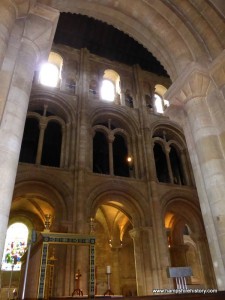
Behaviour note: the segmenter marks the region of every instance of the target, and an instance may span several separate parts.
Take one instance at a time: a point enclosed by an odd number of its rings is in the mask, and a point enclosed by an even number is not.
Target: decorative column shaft
[[[36,159],[36,164],[41,164],[42,153],[43,145],[45,130],[47,125],[46,121],[46,117],[42,117],[41,122],[39,124],[40,132],[39,134],[38,145]]]
[[[110,175],[114,175],[114,168],[113,153],[113,146],[114,136],[109,136],[108,139],[109,155],[109,173]]]
[[[133,229],[129,232],[131,237],[132,237],[134,245],[134,252],[135,264],[136,274],[137,290],[137,294],[138,296],[145,295],[146,293],[146,282],[144,274],[144,263],[142,250],[141,243],[140,230],[135,228],[136,229]]]
[[[168,171],[169,173],[170,183],[174,183],[173,177],[173,173],[170,161],[170,154],[169,156],[171,148],[167,145],[165,145],[165,153],[167,165]]]
[[[212,120],[211,112],[207,102],[207,96],[215,87],[206,71],[201,69],[199,66],[194,66],[187,72],[186,76],[173,84],[167,93],[167,98],[171,99],[171,105],[169,109],[169,115],[171,110],[182,107],[185,112],[186,119],[183,122],[186,139],[189,143],[187,144],[190,152],[191,159],[199,196],[208,239],[209,243],[217,281],[218,288],[221,290],[225,289],[225,205],[224,201],[225,189],[225,162],[221,148],[220,142],[217,133],[218,132]]]
[[[136,273],[137,289],[138,296],[148,295],[152,294],[152,289],[161,287],[160,280],[161,282],[160,275],[160,271],[157,264],[155,257],[156,256],[152,227],[141,227],[132,229],[129,233],[133,240],[134,246],[134,253]],[[166,274],[166,269],[165,272]]]

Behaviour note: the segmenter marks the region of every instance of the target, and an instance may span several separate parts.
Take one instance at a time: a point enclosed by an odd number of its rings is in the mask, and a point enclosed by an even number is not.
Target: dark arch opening
[[[41,164],[44,165],[58,167],[60,166],[61,146],[62,140],[61,125],[56,122],[53,121],[49,122],[46,128],[45,132],[43,145],[42,154]]]
[[[108,142],[106,136],[101,132],[96,132],[94,137],[93,140],[93,172],[98,173],[105,174],[109,174],[109,153]]]
[[[35,163],[36,159],[38,145],[39,133],[39,123],[37,119],[33,118],[27,118],[26,120],[23,137],[19,160],[20,162],[31,163]]]
[[[178,154],[176,149],[172,146],[171,145],[170,156],[169,154],[170,158],[171,166],[173,174],[173,178],[174,184],[178,184],[183,185],[185,184],[185,180],[184,179],[182,167],[179,155]]]
[[[115,138],[113,144],[113,153],[114,171],[114,175],[119,176],[129,177],[129,168],[127,160],[128,156],[128,153],[127,146],[124,139],[121,135],[115,135]]]
[[[155,143],[153,151],[154,151],[154,156],[156,169],[157,177],[159,181],[159,182],[163,182],[168,183],[170,182],[169,174],[167,164],[165,153],[163,151],[161,145],[160,145],[157,143]]]

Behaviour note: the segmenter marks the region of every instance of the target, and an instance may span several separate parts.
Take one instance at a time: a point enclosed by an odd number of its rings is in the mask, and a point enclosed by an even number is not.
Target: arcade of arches
[[[221,1],[202,0],[170,1],[118,0],[107,1],[13,0],[1,0],[0,7],[0,173],[0,253],[4,263],[13,263],[12,258],[22,256],[13,248],[4,251],[7,229],[15,223],[23,223],[28,230],[28,243],[34,229],[39,240],[40,232],[47,230],[64,233],[93,234],[96,238],[95,294],[102,295],[107,290],[106,265],[111,267],[111,288],[116,295],[151,295],[154,288],[174,288],[174,282],[167,277],[167,267],[191,266],[193,274],[187,281],[188,286],[225,290],[225,222],[224,184],[225,176],[225,123],[224,119],[225,105],[225,51],[225,8]],[[162,76],[144,70],[138,65],[127,65],[98,56],[84,48],[76,49],[60,44],[52,43],[60,12],[80,13],[108,23],[130,35],[152,53],[162,64],[170,77]],[[58,297],[71,295],[75,287],[75,280],[77,269],[82,273],[80,286],[87,295],[89,262],[88,252],[83,246],[58,245],[50,247],[49,255],[54,258],[53,286],[49,295]],[[48,59],[56,67],[58,79],[52,87],[39,78],[41,62]],[[2,267],[1,276],[1,291],[3,299],[7,296],[10,272]],[[31,250],[30,269],[38,270],[37,254],[41,249],[38,241]],[[38,271],[26,289],[26,298],[36,298],[36,282],[39,275]],[[101,97],[101,86],[104,80],[109,81],[113,91],[110,96]],[[21,289],[20,272],[17,268],[12,277],[11,288]]]

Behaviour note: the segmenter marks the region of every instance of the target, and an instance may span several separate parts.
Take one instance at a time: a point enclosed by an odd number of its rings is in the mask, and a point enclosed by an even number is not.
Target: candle
[[[106,268],[106,273],[109,274],[111,273],[111,268],[112,267],[108,266]]]

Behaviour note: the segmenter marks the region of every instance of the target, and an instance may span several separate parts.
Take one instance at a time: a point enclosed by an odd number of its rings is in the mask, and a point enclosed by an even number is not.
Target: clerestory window
[[[115,97],[115,87],[113,83],[109,80],[106,79],[102,81],[101,92],[101,97],[102,99],[110,102],[114,101]]]

